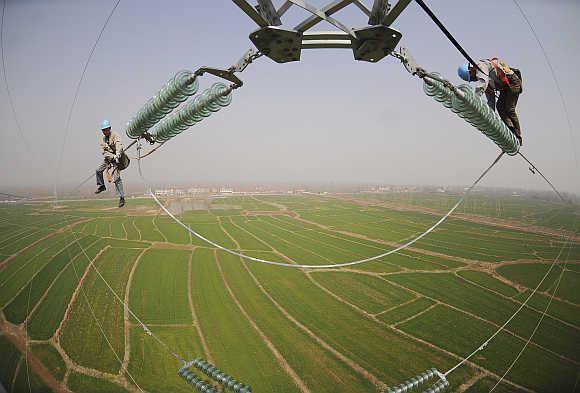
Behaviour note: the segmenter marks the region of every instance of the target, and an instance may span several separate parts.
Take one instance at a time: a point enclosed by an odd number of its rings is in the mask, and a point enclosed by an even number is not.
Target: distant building
[[[203,194],[207,194],[211,192],[210,188],[204,187],[192,187],[187,190],[187,193],[190,195]]]

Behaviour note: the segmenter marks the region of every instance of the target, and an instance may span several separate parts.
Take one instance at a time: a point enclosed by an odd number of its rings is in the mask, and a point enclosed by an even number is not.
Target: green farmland
[[[8,392],[151,393],[196,391],[176,374],[185,359],[204,358],[228,374],[252,387],[253,392],[350,393],[374,393],[398,384],[432,367],[445,373],[482,344],[519,310],[490,343],[449,375],[450,392],[488,392],[499,382],[494,392],[580,392],[580,208],[541,201],[477,195],[436,230],[404,250],[369,263],[329,269],[282,267],[255,263],[219,250],[184,230],[147,199],[130,199],[124,209],[112,209],[107,201],[61,202],[58,208],[44,203],[0,205],[0,382]],[[236,196],[212,200],[211,209],[185,211],[179,216],[183,223],[208,239],[249,256],[292,264],[327,265],[375,256],[409,241],[434,224],[456,200],[451,196],[427,193],[390,194]]]

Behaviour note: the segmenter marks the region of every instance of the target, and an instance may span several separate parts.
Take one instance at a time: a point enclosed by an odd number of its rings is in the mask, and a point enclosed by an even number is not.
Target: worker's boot
[[[106,190],[106,188],[103,184],[102,186],[99,186],[97,190],[96,189],[95,194],[98,194]]]
[[[119,203],[118,207],[120,208],[124,206],[125,205],[125,201],[124,197],[120,197],[119,202]]]

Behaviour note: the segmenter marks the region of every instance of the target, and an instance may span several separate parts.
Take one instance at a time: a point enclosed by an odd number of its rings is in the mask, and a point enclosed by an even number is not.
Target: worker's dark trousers
[[[516,111],[516,107],[519,96],[522,91],[522,84],[519,78],[515,74],[507,75],[507,77],[511,85],[501,90],[497,104],[497,111],[501,118],[511,131],[521,138],[521,130],[519,120]]]
[[[118,170],[113,170],[113,182],[114,182],[117,195],[121,198],[124,198],[124,190],[122,181]],[[103,173],[106,169],[106,162],[103,162],[96,170],[96,178],[98,187],[105,187],[104,179],[103,177]]]

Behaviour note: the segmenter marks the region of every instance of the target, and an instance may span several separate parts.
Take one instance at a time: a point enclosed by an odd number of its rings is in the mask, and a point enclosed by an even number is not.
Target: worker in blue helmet
[[[123,169],[121,163],[124,154],[123,147],[120,136],[116,133],[111,131],[111,123],[107,120],[102,120],[100,127],[102,133],[102,137],[100,141],[100,146],[103,157],[103,162],[96,170],[97,189],[94,194],[98,194],[106,190],[103,174],[106,170],[109,181],[113,181],[119,200],[119,208],[125,205],[125,197],[122,180],[120,176],[120,170]],[[112,168],[112,174],[109,172]]]
[[[466,63],[459,66],[458,70],[458,74],[460,78],[468,82],[476,82],[475,92],[480,95],[485,93],[488,104],[494,111],[497,108],[498,113],[506,125],[518,139],[521,146],[522,142],[521,130],[518,115],[517,117],[516,108],[519,96],[523,92],[521,74],[518,69],[509,67],[506,63],[497,58],[479,60],[477,64],[478,68]],[[500,93],[496,104],[496,91]]]

